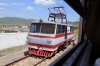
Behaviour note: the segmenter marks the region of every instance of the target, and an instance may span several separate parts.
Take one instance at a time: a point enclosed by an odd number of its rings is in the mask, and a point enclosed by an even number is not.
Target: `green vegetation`
[[[32,21],[37,21],[34,19],[28,19],[15,17],[3,17],[5,18],[0,18],[0,24],[11,24],[24,25],[29,26],[31,22],[32,24]]]
[[[76,30],[80,28],[77,26],[74,27],[75,31]]]
[[[79,27],[77,26],[75,26],[74,29],[74,33],[77,34],[78,34]]]
[[[11,54],[17,52],[19,52],[20,51],[28,48],[28,45],[26,44],[24,45],[18,46],[9,48],[2,50],[0,50],[0,57]]]
[[[10,30],[5,30],[5,33],[11,33],[16,32],[18,31]]]
[[[13,24],[22,25],[31,26],[29,25],[33,22],[31,21],[37,21],[34,19],[28,19],[15,17],[3,17],[5,18],[0,18],[0,24]],[[73,22],[69,21],[66,23],[74,25],[74,32],[77,33],[78,33],[79,23],[78,21]],[[22,26],[17,26],[20,27]],[[9,32],[9,31],[5,31],[8,32]],[[10,31],[10,32],[11,32],[12,31]]]

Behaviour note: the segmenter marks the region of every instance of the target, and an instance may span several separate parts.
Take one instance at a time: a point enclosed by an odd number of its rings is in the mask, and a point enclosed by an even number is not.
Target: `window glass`
[[[52,34],[54,34],[55,30],[55,24],[50,24],[44,23],[46,24],[42,24],[42,26],[41,33]]]
[[[74,27],[72,26],[70,26],[70,32],[73,32],[74,31]]]
[[[57,25],[57,29],[56,33],[58,34],[63,33],[65,33],[66,26],[64,25]]]
[[[41,23],[43,24],[39,23],[32,23],[31,25],[30,32],[34,33],[38,33],[49,34],[54,34],[55,30],[55,24]]]
[[[30,32],[37,33],[39,33],[40,29],[40,27],[41,25],[37,23],[35,24],[31,24],[31,27]]]
[[[62,25],[61,28],[61,33],[65,33],[65,25]]]
[[[57,28],[56,33],[59,34],[60,34],[61,30],[61,25],[57,25]]]

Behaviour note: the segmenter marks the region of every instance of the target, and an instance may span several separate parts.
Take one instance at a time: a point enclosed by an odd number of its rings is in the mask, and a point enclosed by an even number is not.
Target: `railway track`
[[[30,56],[25,56],[27,57],[24,57],[16,61],[14,61],[11,63],[6,64],[5,66],[10,66],[16,63],[29,57]]]
[[[73,44],[71,44],[63,51],[61,51],[55,55],[55,56],[50,59],[47,59],[47,57],[43,58],[43,57],[29,56],[29,55],[16,61],[13,61],[13,62],[6,65],[4,66],[47,66],[59,57],[73,46]],[[75,44],[75,42],[77,39],[77,35],[75,35],[73,39],[73,43]]]

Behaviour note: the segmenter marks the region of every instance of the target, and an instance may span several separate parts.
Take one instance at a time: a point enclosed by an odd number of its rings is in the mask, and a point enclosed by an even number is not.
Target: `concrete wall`
[[[27,34],[29,33],[0,33],[0,50],[12,47],[17,46],[23,45],[26,44],[27,38]]]

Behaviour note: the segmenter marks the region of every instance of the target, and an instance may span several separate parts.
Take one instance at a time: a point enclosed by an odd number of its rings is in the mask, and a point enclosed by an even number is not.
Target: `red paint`
[[[50,36],[41,36],[37,35],[29,34],[29,36],[34,37],[45,38],[57,38],[65,36],[65,34],[56,34],[54,37]],[[71,33],[67,33],[67,35],[74,34],[74,32],[69,32]]]
[[[33,35],[29,34],[29,36],[34,37],[45,38],[53,38],[55,37],[49,36],[45,36]]]
[[[64,44],[64,42],[62,42],[58,44],[54,45],[44,44],[38,44],[29,42],[28,44],[31,46],[35,46],[39,47],[48,48],[54,49]],[[72,38],[71,38],[67,40],[65,41],[67,42],[72,40]]]
[[[55,38],[59,38],[65,36],[65,34],[56,34]],[[73,32],[69,32],[71,33],[67,33],[67,35],[70,35],[75,33]]]
[[[37,56],[43,56],[50,57],[55,53],[52,51],[46,51],[37,49],[29,48],[28,51],[32,54],[36,55]]]

